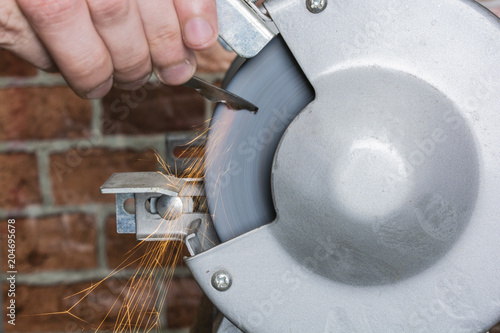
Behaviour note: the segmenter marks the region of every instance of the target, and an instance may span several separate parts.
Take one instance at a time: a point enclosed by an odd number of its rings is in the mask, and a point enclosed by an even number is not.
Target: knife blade
[[[220,88],[201,79],[197,77],[193,77],[183,85],[196,90],[201,94],[201,95],[209,100],[214,102],[218,102],[226,104],[228,108],[236,111],[241,110],[246,110],[255,113],[258,111],[258,107],[246,100],[226,90]]]

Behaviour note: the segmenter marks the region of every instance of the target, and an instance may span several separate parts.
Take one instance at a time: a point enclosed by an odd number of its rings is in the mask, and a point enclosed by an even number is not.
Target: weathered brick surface
[[[155,304],[157,296],[152,284],[136,278],[132,283],[126,280],[116,279],[111,278],[101,283],[85,297],[86,292],[80,293],[90,287],[91,283],[85,283],[51,286],[39,286],[17,285],[16,292],[16,326],[9,325],[5,321],[4,328],[5,332],[67,332],[67,333],[96,330],[100,332],[111,331],[119,318],[120,309],[126,304],[130,310],[130,318],[123,323],[133,328],[151,328],[157,321],[159,311]],[[3,288],[5,301],[7,298],[7,287],[4,283]],[[81,319],[79,320],[64,312],[70,309],[73,315]],[[7,309],[3,307],[3,313]]]
[[[49,270],[73,270],[92,268],[97,266],[96,253],[96,229],[94,216],[80,214],[65,214],[41,218],[16,219],[15,227],[16,233],[16,270],[22,274]],[[5,232],[7,228],[7,221],[0,221],[1,256],[7,259],[7,236]],[[7,272],[7,260],[2,260],[2,270]]]
[[[91,111],[89,102],[78,98],[68,87],[36,87],[34,88],[13,88],[0,90],[0,140],[27,140],[61,138],[72,138],[85,136],[90,127]]]
[[[11,153],[9,154],[0,154],[0,187],[2,190],[2,194],[0,197],[0,207],[5,208],[20,208],[28,205],[41,203],[41,196],[39,188],[37,160],[34,154]]]
[[[121,267],[135,268],[149,266],[159,264],[163,267],[172,266],[178,266],[183,264],[183,256],[190,256],[186,247],[180,242],[170,242],[167,246],[165,242],[141,242],[136,240],[136,236],[132,234],[118,234],[116,230],[116,216],[109,216],[106,222],[107,242],[107,257],[108,263],[111,269],[115,269]]]
[[[136,240],[136,236],[132,234],[118,234],[116,230],[116,216],[112,215],[107,218],[106,223],[106,242],[107,260],[110,268],[114,269],[121,267],[137,267],[142,257],[145,255],[146,249],[145,243],[141,243]]]
[[[203,51],[196,52],[197,64],[197,73],[223,73],[227,70],[234,59],[235,59],[236,55],[234,52],[229,52],[224,49],[218,42],[214,46],[207,50]]]
[[[3,76],[29,77],[34,76],[37,74],[36,68],[28,63],[8,52],[0,49],[0,77]]]
[[[173,87],[148,83],[147,85],[135,91],[130,92],[114,89],[102,100],[104,110],[103,114],[104,130],[105,134],[148,134],[163,133],[167,131],[175,131],[192,130],[204,123],[205,109],[204,99],[194,90],[183,87]]]
[[[170,286],[167,296],[166,304],[167,306],[167,322],[168,328],[183,328],[191,326],[195,319],[196,315],[203,293],[194,279],[189,277],[182,278],[177,278],[172,280]]]
[[[139,151],[129,150],[120,150],[116,151],[93,147],[91,144],[87,145],[83,144],[77,148],[62,154],[55,154],[50,157],[51,168],[50,169],[53,191],[56,204],[60,205],[88,203],[91,202],[114,202],[114,195],[105,195],[100,193],[100,187],[114,172],[152,171],[156,171],[156,157],[152,150]]]

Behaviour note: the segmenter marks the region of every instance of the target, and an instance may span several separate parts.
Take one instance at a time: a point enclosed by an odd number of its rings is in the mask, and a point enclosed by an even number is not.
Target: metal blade
[[[229,108],[233,110],[247,110],[256,113],[258,109],[255,105],[240,97],[230,92],[220,88],[205,81],[201,79],[196,77],[192,77],[189,81],[184,84],[184,86],[197,90],[201,95],[211,101],[215,102],[219,102],[225,104]]]

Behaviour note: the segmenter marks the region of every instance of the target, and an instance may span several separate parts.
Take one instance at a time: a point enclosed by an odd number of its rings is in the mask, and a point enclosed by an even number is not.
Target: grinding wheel
[[[212,213],[215,227],[221,240],[226,241],[243,233],[273,221],[275,217],[271,192],[271,168],[277,146],[285,130],[298,113],[313,100],[313,91],[281,38],[276,38],[256,57],[248,60],[241,66],[241,59],[236,62],[237,70],[226,89],[252,102],[258,101],[259,111],[255,114],[244,111],[236,112],[219,103],[214,113],[208,136],[206,155],[206,167],[205,184],[210,212]]]

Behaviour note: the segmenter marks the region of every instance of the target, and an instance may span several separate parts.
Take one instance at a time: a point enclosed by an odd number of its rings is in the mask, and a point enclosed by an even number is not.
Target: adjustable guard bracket
[[[172,177],[158,172],[138,172],[136,173],[114,173],[101,187],[101,193],[115,194],[116,200],[117,232],[127,234],[136,234],[137,240],[156,241],[184,241],[191,255],[195,255],[211,248],[220,243],[209,214],[205,212],[195,212],[193,197],[205,197],[203,182],[201,179],[193,179]],[[134,199],[135,212],[128,212],[125,206],[128,199]]]

